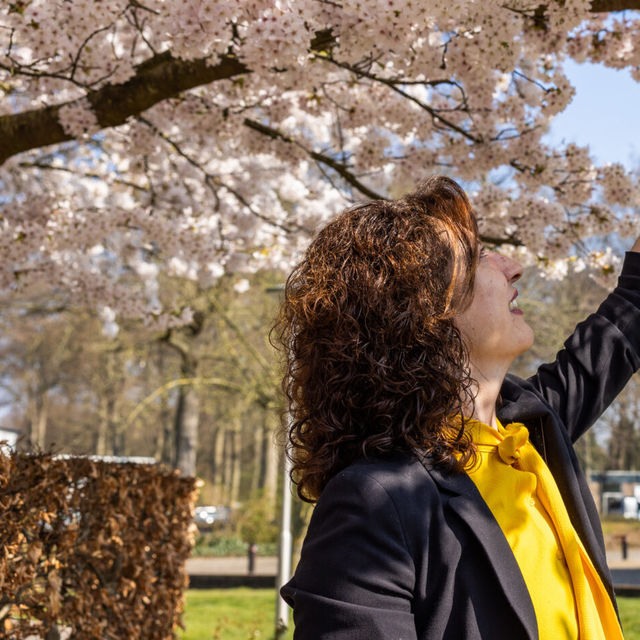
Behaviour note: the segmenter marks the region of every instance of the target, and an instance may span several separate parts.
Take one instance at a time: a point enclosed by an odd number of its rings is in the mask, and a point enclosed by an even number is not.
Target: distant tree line
[[[55,306],[50,298],[31,296],[0,310],[0,425],[21,431],[20,447],[83,454],[152,456],[161,463],[204,480],[200,502],[237,504],[258,498],[275,506],[283,453],[273,437],[284,410],[280,389],[280,357],[267,340],[277,309],[279,294],[266,291],[285,279],[281,272],[264,272],[248,276],[244,282],[226,275],[209,289],[199,289],[191,280],[167,279],[162,285],[192,299],[194,317],[188,325],[163,332],[146,328],[140,320],[121,323],[116,334],[104,319],[82,309]],[[607,291],[586,272],[572,272],[559,281],[542,278],[537,270],[529,270],[518,284],[520,306],[536,333],[535,345],[514,364],[513,372],[526,378],[543,362],[551,360],[576,323],[595,309]],[[595,426],[577,444],[578,456],[588,470],[640,469],[640,387],[636,377]]]
[[[21,431],[20,447],[84,454],[149,456],[188,475],[196,474],[205,481],[201,500],[232,505],[258,493],[274,504],[282,454],[273,437],[283,409],[279,388],[279,357],[269,344],[267,334],[276,313],[279,295],[266,289],[281,282],[284,275],[268,271],[240,280],[224,276],[213,288],[201,289],[190,280],[168,279],[161,285],[189,296],[195,311],[190,324],[163,332],[147,329],[141,321],[123,322],[115,329],[94,313],[57,305],[48,297],[30,296],[0,310],[0,389],[1,425]]]

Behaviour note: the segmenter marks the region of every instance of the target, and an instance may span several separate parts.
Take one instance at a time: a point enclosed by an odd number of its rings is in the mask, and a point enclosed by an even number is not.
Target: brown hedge
[[[175,630],[181,623],[184,590],[187,583],[185,564],[193,542],[192,512],[196,497],[196,479],[182,477],[153,465],[106,462],[88,458],[57,458],[47,454],[23,454],[1,449],[0,454],[0,636],[7,638],[56,638],[60,632],[80,640],[138,638],[153,640],[175,638]]]

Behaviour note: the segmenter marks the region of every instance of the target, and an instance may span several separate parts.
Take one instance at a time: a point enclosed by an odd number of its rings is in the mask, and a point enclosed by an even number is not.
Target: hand
[[[638,237],[629,251],[640,252],[640,237]]]

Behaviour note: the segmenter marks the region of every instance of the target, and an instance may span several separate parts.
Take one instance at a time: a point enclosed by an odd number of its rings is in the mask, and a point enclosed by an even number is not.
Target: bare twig
[[[475,136],[461,127],[440,115],[443,110],[436,110],[403,90],[392,81],[382,78],[371,73],[355,67],[346,63],[340,62],[328,56],[317,56],[317,58],[331,63],[339,67],[350,71],[359,76],[365,77],[373,81],[386,85],[393,91],[416,104],[425,111],[431,115],[435,125],[443,125],[475,143],[483,143],[482,139]]]
[[[325,154],[313,151],[304,146],[302,143],[273,128],[253,120],[245,118],[244,123],[246,126],[262,134],[274,139],[278,139],[293,145],[303,150],[312,158],[337,172],[345,181],[353,186],[364,195],[372,199],[378,199],[383,200],[387,198],[372,190],[361,182],[346,165]]]
[[[149,127],[163,140],[172,147],[177,154],[184,158],[187,162],[201,171],[205,178],[205,182],[211,190],[215,192],[215,187],[222,187],[230,193],[254,216],[273,226],[280,228],[289,233],[296,231],[302,231],[310,234],[309,230],[296,224],[288,225],[273,220],[256,210],[246,198],[235,189],[218,177],[210,173],[196,160],[184,151],[181,146],[164,133],[158,130],[151,122],[141,116],[138,120]]]

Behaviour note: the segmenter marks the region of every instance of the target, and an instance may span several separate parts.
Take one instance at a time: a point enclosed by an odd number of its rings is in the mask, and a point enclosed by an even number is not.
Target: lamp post
[[[292,542],[291,524],[292,504],[292,484],[290,476],[291,462],[287,454],[288,444],[285,444],[284,461],[282,471],[282,504],[279,541],[278,568],[276,587],[275,640],[282,638],[289,626],[289,607],[280,595],[279,590],[291,578]],[[281,294],[284,290],[284,284],[266,288],[266,292]]]
[[[276,603],[275,640],[281,638],[289,627],[289,607],[280,595],[279,590],[291,577],[292,544],[291,521],[292,497],[292,489],[290,476],[291,462],[285,452],[283,471],[283,483],[281,525],[279,540],[279,548]]]

